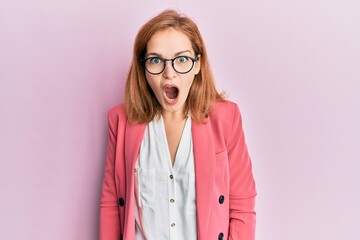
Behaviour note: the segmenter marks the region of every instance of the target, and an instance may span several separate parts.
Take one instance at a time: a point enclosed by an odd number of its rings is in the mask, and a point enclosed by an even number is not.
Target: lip
[[[180,94],[180,92],[179,87],[174,84],[167,84],[163,86],[163,96],[166,102],[171,105],[176,104],[179,98]],[[178,89],[178,93],[176,98],[174,99],[170,99],[167,97],[165,89],[169,87],[174,87]]]

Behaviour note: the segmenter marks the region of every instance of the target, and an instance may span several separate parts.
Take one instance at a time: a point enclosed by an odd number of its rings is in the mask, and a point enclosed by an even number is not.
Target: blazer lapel
[[[135,225],[134,206],[135,208],[134,201],[134,170],[136,162],[140,148],[144,133],[146,125],[144,124],[131,124],[127,122],[125,131],[125,156],[126,180],[128,188],[126,190],[126,200],[127,206],[125,210],[125,219],[126,219],[124,227],[124,239],[135,239]]]
[[[215,152],[212,139],[213,139],[212,135],[211,126],[208,120],[207,124],[203,124],[192,121],[192,131],[194,154],[195,167],[196,189],[196,198],[198,239],[207,239],[207,235],[209,223],[209,219],[211,199],[215,174],[214,175],[215,161]]]

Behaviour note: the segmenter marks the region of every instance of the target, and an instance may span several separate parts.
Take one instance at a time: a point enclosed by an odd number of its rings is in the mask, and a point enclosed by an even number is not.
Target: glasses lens
[[[147,70],[148,71],[153,74],[158,74],[162,72],[164,68],[164,63],[163,59],[156,57],[152,57],[147,59],[146,59],[145,63],[145,67]]]
[[[181,73],[185,73],[189,72],[192,68],[194,63],[192,59],[190,57],[184,56],[179,56],[175,58],[174,57],[173,65],[174,69],[178,72]]]

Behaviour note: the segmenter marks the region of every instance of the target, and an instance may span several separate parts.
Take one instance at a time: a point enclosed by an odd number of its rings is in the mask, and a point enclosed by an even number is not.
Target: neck
[[[170,122],[168,121],[175,122],[181,122],[185,120],[187,118],[185,117],[184,116],[183,111],[170,112],[168,111],[163,111],[162,116],[164,120],[165,121]]]

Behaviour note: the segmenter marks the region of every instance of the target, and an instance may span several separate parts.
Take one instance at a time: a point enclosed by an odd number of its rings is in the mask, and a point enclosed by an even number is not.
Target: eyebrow
[[[191,51],[189,50],[183,50],[185,51],[181,51],[174,54],[174,56],[178,56],[179,55],[187,52],[191,54]],[[162,57],[162,54],[161,54],[154,52],[149,52],[151,53],[147,53],[146,56],[147,58],[149,55],[153,55],[157,56]]]

